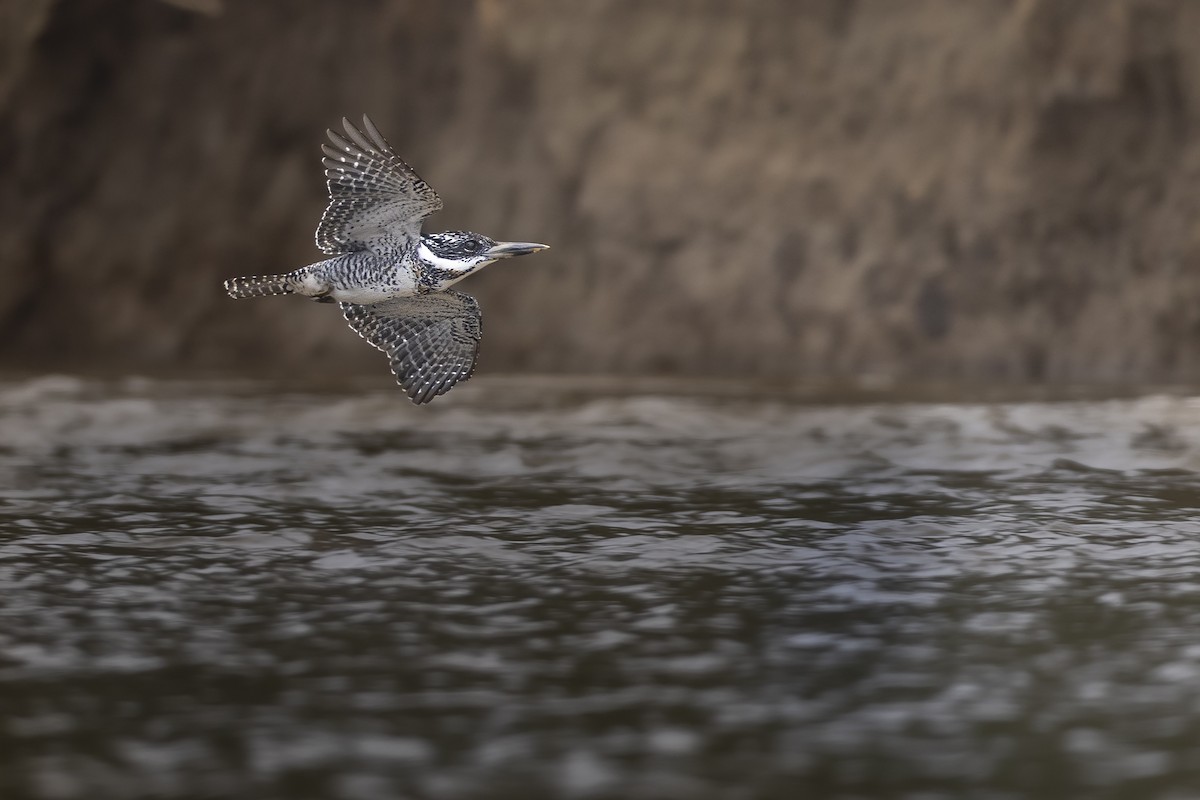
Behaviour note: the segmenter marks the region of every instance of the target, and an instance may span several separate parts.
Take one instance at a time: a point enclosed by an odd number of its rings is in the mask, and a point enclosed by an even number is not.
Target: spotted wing
[[[401,246],[419,237],[422,220],[442,208],[442,201],[429,185],[396,155],[370,119],[364,115],[362,132],[343,117],[344,136],[332,130],[326,131],[332,145],[322,144],[330,202],[316,231],[316,245],[326,253],[337,254],[366,249],[382,240],[400,240]]]
[[[399,384],[414,403],[423,404],[446,392],[456,384],[469,378],[474,371],[481,334],[481,316],[478,304],[473,297],[453,290],[393,299],[370,305],[341,303],[343,314],[353,329],[374,346],[388,355],[391,369]]]

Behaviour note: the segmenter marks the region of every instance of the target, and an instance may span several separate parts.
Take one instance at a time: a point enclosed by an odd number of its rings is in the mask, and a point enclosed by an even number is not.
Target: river
[[[590,798],[709,800],[772,798],[1191,798],[1200,790],[1200,398],[1171,394],[1115,399],[947,403],[771,397],[680,386],[634,391],[593,383],[477,379],[427,408],[414,408],[392,388],[283,388],[266,382],[101,380],[51,376],[0,381],[0,798],[51,800],[111,798]]]

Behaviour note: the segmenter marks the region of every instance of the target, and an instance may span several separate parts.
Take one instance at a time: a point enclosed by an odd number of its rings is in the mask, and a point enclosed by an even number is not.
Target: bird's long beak
[[[544,244],[523,242],[498,242],[485,253],[489,258],[496,259],[512,257],[549,249],[549,246]]]

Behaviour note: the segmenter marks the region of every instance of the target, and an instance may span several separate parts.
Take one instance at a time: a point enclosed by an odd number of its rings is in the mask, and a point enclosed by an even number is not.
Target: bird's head
[[[483,235],[466,231],[447,231],[422,235],[418,256],[429,268],[446,274],[438,283],[443,286],[448,285],[481,267],[500,259],[526,254],[548,249],[548,245],[525,242],[497,242]]]

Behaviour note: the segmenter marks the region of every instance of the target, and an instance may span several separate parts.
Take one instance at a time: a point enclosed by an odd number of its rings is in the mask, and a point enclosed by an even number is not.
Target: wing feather
[[[429,185],[410,167],[396,155],[370,119],[364,115],[365,134],[344,118],[345,136],[329,129],[326,134],[332,144],[322,144],[323,160],[330,199],[316,233],[316,245],[330,255],[367,249],[385,240],[391,250],[397,240],[403,248],[416,242],[424,219],[442,208],[442,201]]]
[[[344,130],[350,139],[362,150],[369,153],[382,154],[388,149],[386,145],[379,147],[367,139],[367,137],[350,122],[347,118],[343,117],[342,122]]]
[[[391,369],[398,383],[415,404],[426,403],[472,375],[476,364],[481,333],[481,315],[474,297],[454,291],[429,294],[391,299],[371,305],[341,303],[344,316],[352,328],[370,343],[388,356]]]

